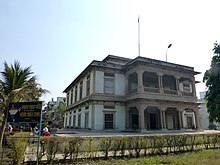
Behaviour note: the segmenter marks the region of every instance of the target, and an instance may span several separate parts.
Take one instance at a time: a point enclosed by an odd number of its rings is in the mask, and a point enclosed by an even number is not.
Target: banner
[[[42,102],[11,102],[10,104],[9,102],[9,107],[8,122],[31,123],[38,123],[40,122],[42,106]]]

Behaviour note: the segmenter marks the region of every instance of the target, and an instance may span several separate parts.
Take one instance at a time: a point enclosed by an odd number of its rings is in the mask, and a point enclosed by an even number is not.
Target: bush
[[[22,161],[26,148],[28,144],[28,138],[24,138],[29,134],[25,133],[22,133],[23,132],[19,133],[16,133],[12,136],[7,138],[7,142],[8,146],[12,149],[12,151],[9,156],[12,158],[13,162],[13,164],[17,164],[18,165]]]

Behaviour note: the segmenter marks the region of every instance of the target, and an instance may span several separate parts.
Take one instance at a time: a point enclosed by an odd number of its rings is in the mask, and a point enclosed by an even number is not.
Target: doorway
[[[132,129],[138,129],[139,125],[138,127],[138,114],[132,114]]]

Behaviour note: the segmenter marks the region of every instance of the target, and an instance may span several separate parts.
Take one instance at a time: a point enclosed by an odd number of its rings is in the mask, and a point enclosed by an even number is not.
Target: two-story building
[[[103,60],[101,61],[92,61],[79,75],[64,91],[66,94],[66,101],[67,105],[64,124],[65,128],[78,128],[96,130],[130,130],[137,129],[143,132],[150,130],[167,130],[200,128],[199,119],[198,108],[195,85],[196,81],[194,76],[200,72],[195,72],[193,67],[185,66],[153,59],[138,56],[137,58],[133,59],[109,55]]]

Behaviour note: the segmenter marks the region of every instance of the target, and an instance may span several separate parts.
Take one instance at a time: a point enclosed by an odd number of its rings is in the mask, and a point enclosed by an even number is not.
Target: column
[[[129,115],[130,115],[129,112],[129,108],[126,108],[125,111],[125,129],[130,129],[129,126],[129,120],[130,122]]]
[[[200,123],[199,120],[199,115],[198,110],[193,110],[195,114],[195,121],[196,125],[195,128],[197,129],[201,129]]]
[[[143,93],[144,92],[143,81],[143,74],[142,76],[143,72],[141,69],[138,69],[138,93]]]
[[[175,76],[176,80],[176,87],[177,93],[180,97],[181,93],[179,87],[179,83],[180,77],[179,76]]]
[[[164,111],[160,110],[160,117],[161,129],[165,128],[164,127],[164,121],[163,116],[163,112]]]
[[[66,125],[67,121],[67,115],[66,114],[68,113],[65,113],[64,118],[64,128],[68,127],[67,126],[67,123]]]
[[[141,132],[145,131],[146,127],[145,129],[144,117],[145,119],[144,112],[144,105],[138,105],[137,108],[138,108],[139,116],[139,128]]]
[[[193,79],[192,82],[192,91],[193,89],[192,93],[193,91],[193,96],[196,97],[196,90],[195,83],[195,79]]]
[[[182,119],[183,129],[187,128],[186,127],[186,123],[185,114],[185,109],[181,110],[182,112]]]
[[[157,73],[158,75],[159,87],[160,93],[164,93],[163,85],[163,81],[162,80],[163,74],[161,73]]]
[[[166,116],[165,109],[163,112],[164,125],[164,129],[168,129],[167,128]]]
[[[181,110],[178,111],[179,119],[179,123],[180,129],[183,129],[183,125],[182,112]]]
[[[166,120],[165,109],[167,109],[163,106],[161,109],[162,125],[163,127],[162,126],[162,130],[166,130],[167,128],[166,124]]]

